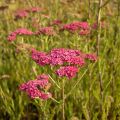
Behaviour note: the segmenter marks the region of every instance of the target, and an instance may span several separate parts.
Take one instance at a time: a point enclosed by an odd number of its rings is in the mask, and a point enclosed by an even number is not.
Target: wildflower
[[[98,25],[96,21],[95,23],[93,23],[92,27],[93,29],[97,29],[98,27]],[[101,28],[105,28],[105,22],[103,21],[101,21]]]
[[[16,39],[17,35],[32,35],[33,33],[33,32],[24,28],[20,28],[15,31],[9,34],[8,39],[10,41],[14,41]]]
[[[24,83],[19,86],[19,88],[21,91],[25,91],[32,99],[36,98],[47,99],[51,97],[51,93],[47,92],[49,93],[46,93],[43,91],[45,87],[45,85],[46,87],[49,82],[48,81],[48,76],[44,74],[40,75],[36,78],[38,79],[27,81],[29,82]]]
[[[69,63],[73,65],[77,65],[81,66],[85,65],[85,63],[84,58],[83,58],[80,56],[75,56],[77,57],[72,57],[68,60],[66,61]]]
[[[42,9],[38,7],[33,7],[25,10],[28,12],[40,12]]]
[[[87,54],[86,53],[85,58],[95,62],[96,60],[97,62],[97,56],[94,54]]]
[[[16,33],[12,32],[13,33],[9,34],[8,39],[7,37],[8,41],[12,41],[16,40]]]
[[[39,52],[39,51],[33,49],[32,51],[32,55],[31,56],[34,61],[38,64],[42,66],[46,65],[50,63],[50,59],[47,55],[47,54],[43,52]]]
[[[83,30],[89,29],[90,26],[89,26],[88,22],[79,22],[79,25],[81,29],[85,29]]]
[[[78,33],[81,35],[86,35],[90,34],[90,30],[82,30]]]
[[[32,35],[33,33],[33,32],[25,28],[21,28],[17,29],[14,33],[16,33],[18,35]]]
[[[67,64],[68,62],[71,58],[77,56],[78,54],[79,56],[81,52],[77,50],[68,49],[60,48],[58,49],[54,49],[50,52],[51,60],[51,64],[54,65],[62,65],[66,62]]]
[[[54,20],[51,25],[58,25],[62,24],[62,21],[60,20]]]
[[[36,32],[34,33],[37,35],[42,34],[52,36],[50,35],[55,35],[55,32],[53,28],[51,27],[43,27],[45,28],[41,28]]]
[[[77,71],[78,73],[78,68],[74,66],[66,66],[64,67],[60,67],[56,72],[57,75],[61,77],[65,76],[69,78],[70,79],[76,76]]]
[[[41,66],[50,65],[54,66],[61,65],[70,65],[79,66],[81,67],[85,65],[85,59],[89,59],[93,61],[96,61],[97,59],[95,55],[93,54],[88,54],[82,53],[82,52],[78,50],[69,49],[61,48],[57,48],[59,49],[54,49],[49,52],[50,53],[40,52],[36,50],[34,49],[33,48],[31,56],[34,61]]]
[[[74,32],[81,29],[85,29],[83,30],[89,29],[89,26],[87,22],[82,22],[77,21],[73,22],[69,24],[65,24],[62,29],[63,30],[67,30],[71,32]]]
[[[21,10],[17,10],[15,14],[15,19],[19,19],[24,18],[28,16],[28,12],[26,10],[22,9]]]

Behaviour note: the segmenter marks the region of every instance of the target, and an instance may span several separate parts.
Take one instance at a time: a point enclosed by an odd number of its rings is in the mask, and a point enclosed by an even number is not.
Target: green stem
[[[65,120],[65,98],[64,85],[65,87],[64,78],[62,81],[62,102],[63,100],[62,107],[62,120]]]
[[[75,84],[70,91],[65,97],[65,99],[71,94],[78,84],[84,76],[88,70],[87,68],[81,77]]]

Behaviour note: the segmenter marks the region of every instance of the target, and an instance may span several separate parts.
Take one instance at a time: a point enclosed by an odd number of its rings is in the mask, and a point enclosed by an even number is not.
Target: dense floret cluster
[[[25,28],[20,28],[15,31],[10,33],[8,37],[9,42],[10,41],[12,41],[16,40],[17,35],[32,35],[33,33],[33,32]]]
[[[21,91],[25,91],[32,99],[36,98],[47,99],[51,97],[51,94],[49,92],[47,93],[44,92],[45,87],[47,86],[49,82],[48,83],[48,79],[49,79],[47,75],[43,74],[38,76],[37,77],[35,80],[31,80],[25,83],[21,84],[19,88]]]
[[[61,66],[60,69],[58,69],[56,73],[57,73],[57,75],[61,76],[65,76],[69,78],[69,79],[73,77],[75,77],[75,76],[78,71],[78,67],[80,67],[84,66],[86,61],[85,61],[86,59],[90,60],[94,62],[97,60],[97,56],[94,54],[86,54],[78,50],[69,49],[61,48],[57,48],[59,49],[54,49],[52,50],[48,53],[38,51],[34,49],[32,49],[31,56],[32,58],[38,65],[43,66],[48,65],[57,66]]]

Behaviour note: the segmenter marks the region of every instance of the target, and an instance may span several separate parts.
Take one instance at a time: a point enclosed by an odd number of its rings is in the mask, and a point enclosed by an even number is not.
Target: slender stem
[[[102,5],[102,0],[99,0],[98,12],[97,17],[97,24],[98,28],[97,33],[97,55],[99,55],[99,52],[100,42],[101,28],[101,21],[100,23],[101,19],[101,10],[100,6]]]
[[[71,94],[78,84],[84,76],[88,70],[87,68],[81,77],[75,84],[70,91],[65,97],[65,99]]]
[[[64,79],[62,81],[62,102],[63,100],[62,107],[62,120],[65,120],[65,100],[64,87],[65,86]]]
[[[58,82],[54,82],[56,81],[49,75],[50,78],[55,85],[60,89],[62,88],[56,83]]]
[[[99,0],[98,12],[97,17],[97,24],[98,28],[97,33],[97,48],[96,46],[97,50],[97,56],[99,56],[100,43],[101,29],[101,10],[102,0]],[[103,112],[102,108],[103,98],[103,86],[101,73],[100,64],[100,59],[98,59],[98,76],[100,88],[100,96],[101,100],[100,107],[101,115]]]
[[[88,16],[90,20],[91,10],[91,0],[88,0],[89,9],[88,7],[89,11]]]

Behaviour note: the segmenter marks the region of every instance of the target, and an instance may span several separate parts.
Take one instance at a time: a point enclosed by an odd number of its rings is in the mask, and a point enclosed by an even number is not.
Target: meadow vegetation
[[[0,120],[120,120],[120,43],[120,0],[0,0]]]

